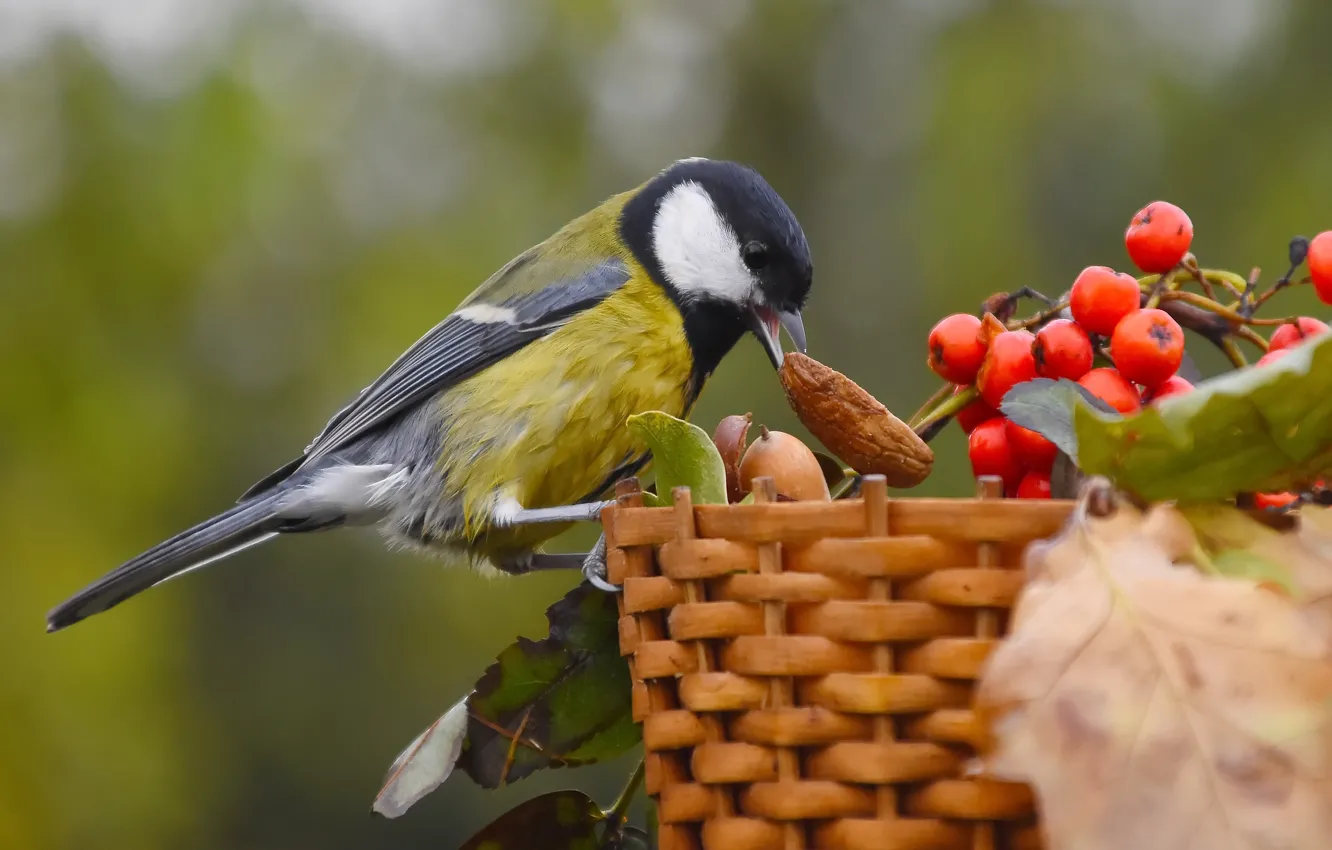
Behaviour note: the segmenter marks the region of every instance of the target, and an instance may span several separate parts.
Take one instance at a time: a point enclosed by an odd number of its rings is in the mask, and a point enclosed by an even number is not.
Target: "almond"
[[[803,354],[792,352],[785,356],[780,376],[788,401],[802,423],[829,450],[859,473],[884,475],[890,487],[903,488],[916,486],[926,479],[932,469],[934,457],[932,450],[917,434],[875,398],[844,375]]]

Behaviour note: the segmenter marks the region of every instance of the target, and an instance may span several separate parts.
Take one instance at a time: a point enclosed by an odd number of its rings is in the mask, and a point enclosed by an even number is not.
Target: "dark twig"
[[[1183,267],[1189,272],[1193,279],[1197,281],[1205,294],[1210,299],[1215,300],[1215,290],[1212,283],[1206,278],[1201,269],[1197,264],[1196,259],[1190,254],[1184,262]]]
[[[1064,297],[1054,303],[1047,309],[1024,319],[1011,320],[1007,324],[1007,330],[1017,330],[1021,329],[1032,330],[1058,317],[1068,306],[1068,299]]]
[[[1246,320],[1252,320],[1257,307],[1254,302],[1253,295],[1260,277],[1260,271],[1259,267],[1254,267],[1246,281],[1247,285],[1239,300],[1239,306],[1237,313]]]
[[[1162,301],[1160,308],[1175,319],[1184,328],[1190,330],[1202,337],[1222,351],[1237,368],[1246,365],[1243,356],[1237,351],[1231,338],[1232,324],[1220,315],[1178,300]]]
[[[1053,307],[1056,301],[1028,286],[1024,286],[1013,292],[1009,293],[1002,292],[993,294],[982,303],[981,314],[992,313],[1001,321],[1008,322],[1015,313],[1018,302],[1024,298],[1028,298],[1039,301],[1049,307]]]

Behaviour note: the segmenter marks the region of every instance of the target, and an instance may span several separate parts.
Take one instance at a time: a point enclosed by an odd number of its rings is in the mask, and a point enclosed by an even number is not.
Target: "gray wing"
[[[335,452],[445,389],[460,382],[554,330],[579,313],[598,304],[627,281],[631,271],[617,258],[575,264],[564,257],[549,265],[535,258],[535,249],[515,259],[463,302],[461,307],[418,340],[383,373],[331,419],[302,455],[253,485],[240,499],[248,499],[274,486],[314,460]],[[543,268],[558,275],[537,286]]]

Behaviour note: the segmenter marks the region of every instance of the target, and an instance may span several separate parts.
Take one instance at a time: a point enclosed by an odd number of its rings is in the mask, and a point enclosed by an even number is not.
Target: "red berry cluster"
[[[1007,495],[1022,498],[1050,498],[1050,473],[1058,450],[1047,438],[1007,420],[999,412],[1000,402],[1013,386],[1038,377],[1071,379],[1122,414],[1133,414],[1144,404],[1192,390],[1192,384],[1177,374],[1186,351],[1183,329],[1169,313],[1156,307],[1137,278],[1104,266],[1090,266],[1077,276],[1067,297],[1068,317],[1023,323],[1039,330],[1009,329],[993,315],[954,314],[943,319],[932,330],[928,339],[930,369],[955,386],[953,395],[975,388],[979,397],[955,416],[969,438],[969,454],[974,475],[1002,477]],[[1179,268],[1189,254],[1194,229],[1186,212],[1172,204],[1158,200],[1137,212],[1125,232],[1125,246],[1134,264],[1147,274],[1160,275]],[[1318,298],[1332,305],[1332,230],[1309,240],[1306,259]],[[1327,331],[1329,326],[1316,319],[1303,317],[1277,328],[1259,364],[1273,361],[1307,338]],[[1262,494],[1267,501],[1280,501],[1286,494]]]

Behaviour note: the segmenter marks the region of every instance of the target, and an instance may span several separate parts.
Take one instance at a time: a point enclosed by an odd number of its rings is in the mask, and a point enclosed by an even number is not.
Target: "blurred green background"
[[[151,593],[63,634],[43,635],[44,611],[121,560],[221,507],[304,445],[330,414],[500,264],[612,192],[635,185],[675,158],[700,154],[754,163],[795,208],[811,239],[818,277],[807,319],[812,354],[849,373],[904,417],[933,390],[923,343],[933,320],[1024,284],[1058,295],[1084,264],[1126,265],[1121,232],[1135,208],[1163,196],[1191,212],[1204,265],[1281,273],[1288,237],[1332,226],[1332,5],[1320,0],[1223,0],[808,2],[555,0],[153,0],[0,0],[0,848],[252,849],[452,848],[505,807],[542,790],[577,783],[608,801],[633,761],[545,775],[492,795],[457,777],[398,822],[372,819],[368,806],[393,755],[461,694],[513,635],[543,635],[543,609],[573,583],[572,575],[489,581],[412,555],[386,553],[369,531],[287,539]],[[696,422],[750,409],[769,426],[797,428],[759,347],[749,339],[724,365],[702,399]],[[954,427],[937,441],[938,472],[919,492],[963,495],[968,489],[963,440]],[[1314,310],[1303,292],[1285,301]]]

